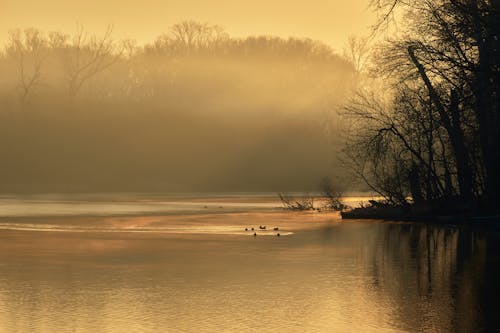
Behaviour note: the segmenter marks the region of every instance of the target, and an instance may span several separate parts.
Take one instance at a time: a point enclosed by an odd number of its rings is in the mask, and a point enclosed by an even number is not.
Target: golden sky
[[[368,7],[368,0],[192,0],[144,0],[138,1],[124,0],[0,0],[0,43],[5,41],[8,30],[15,28],[37,27],[45,31],[57,30],[69,33],[75,31],[77,24],[81,24],[92,32],[103,32],[109,23],[113,25],[115,38],[136,38],[140,43],[151,41],[173,24],[186,19],[190,19],[222,25],[233,36],[241,36],[265,34],[283,36],[308,37],[324,41],[336,49],[342,49],[349,34],[361,35],[367,33],[369,25],[373,23],[374,15]]]

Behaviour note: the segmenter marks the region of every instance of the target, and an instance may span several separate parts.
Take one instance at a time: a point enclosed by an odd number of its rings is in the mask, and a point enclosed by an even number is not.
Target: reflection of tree
[[[409,225],[391,224],[379,236],[380,247],[373,255],[372,273],[381,297],[388,294],[397,309],[395,314],[404,327],[417,331],[439,327],[446,327],[451,331],[477,331],[488,318],[487,325],[495,325],[488,316],[491,296],[485,298],[484,293],[499,289],[491,286],[492,276],[485,275],[490,268],[487,262],[488,255],[486,247],[491,240],[487,240],[485,236],[478,233],[465,230],[446,228],[429,225]],[[492,269],[498,272],[498,267]],[[488,285],[488,289],[482,288]]]

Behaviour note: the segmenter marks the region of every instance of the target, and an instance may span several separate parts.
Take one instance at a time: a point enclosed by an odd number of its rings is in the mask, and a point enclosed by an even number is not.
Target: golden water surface
[[[233,210],[206,199],[198,211],[178,214],[145,214],[102,216],[55,214],[58,216],[19,216],[11,201],[4,203],[5,214],[0,220],[0,332],[337,332],[443,332],[493,330],[498,328],[496,297],[499,290],[494,279],[498,276],[497,233],[427,225],[368,221],[342,222],[336,213],[292,213],[266,207]],[[257,236],[244,228],[258,229]],[[267,225],[262,232],[258,225]]]

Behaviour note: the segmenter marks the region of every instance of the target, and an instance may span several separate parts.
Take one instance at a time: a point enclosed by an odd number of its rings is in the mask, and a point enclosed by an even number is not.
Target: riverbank
[[[366,207],[360,207],[345,211],[340,212],[341,217],[345,220],[360,219],[378,219],[388,221],[400,221],[434,223],[441,223],[448,224],[486,226],[500,228],[500,215],[496,214],[482,214],[477,212],[473,212],[465,210],[428,210],[418,209],[413,206],[404,207],[400,206],[395,206],[380,204],[377,204]]]

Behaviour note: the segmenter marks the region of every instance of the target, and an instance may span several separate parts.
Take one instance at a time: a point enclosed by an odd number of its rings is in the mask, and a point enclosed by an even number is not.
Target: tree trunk
[[[478,67],[475,73],[476,78],[473,84],[473,90],[476,98],[475,113],[478,120],[480,136],[481,149],[483,157],[486,174],[485,185],[485,195],[490,209],[498,209],[496,207],[500,201],[499,191],[500,187],[500,137],[499,132],[500,122],[499,95],[500,93],[499,88],[498,67],[493,71],[493,65],[499,65],[500,50],[498,48],[499,40],[498,25],[499,15],[496,11],[500,6],[498,0],[491,1],[491,3],[488,7],[488,17],[482,17],[477,0],[471,0],[471,12],[474,24],[474,32],[472,35],[476,43],[478,52]]]
[[[449,113],[452,117],[451,120],[443,105],[439,96],[428,77],[424,67],[419,61],[414,53],[414,49],[410,46],[408,49],[408,53],[412,61],[416,67],[429,92],[430,97],[438,112],[442,123],[447,132],[450,139],[455,159],[458,179],[460,196],[464,202],[471,203],[473,194],[472,188],[473,180],[472,171],[468,159],[468,155],[465,143],[463,132],[460,125],[458,102],[458,97],[454,91],[451,92],[450,99],[451,100]]]

